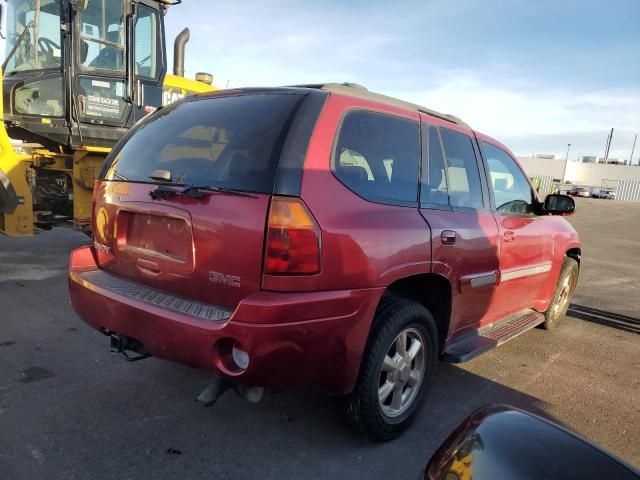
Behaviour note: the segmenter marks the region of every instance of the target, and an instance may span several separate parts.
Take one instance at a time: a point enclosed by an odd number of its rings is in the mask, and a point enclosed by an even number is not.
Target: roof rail
[[[345,82],[343,83],[307,84],[299,85],[293,85],[291,87],[320,89],[331,92],[340,93],[351,96],[379,102],[424,113],[461,126],[471,129],[471,127],[459,118],[450,114],[441,113],[431,109],[415,104],[384,95],[372,92],[362,85],[354,83]]]

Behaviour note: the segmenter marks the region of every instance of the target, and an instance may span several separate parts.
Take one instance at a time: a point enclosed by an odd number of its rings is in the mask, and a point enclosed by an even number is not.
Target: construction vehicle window
[[[93,70],[106,70],[124,73],[125,69],[125,27],[123,11],[123,2],[107,2],[93,1],[88,3],[87,8],[80,13],[80,38],[79,42],[80,64],[84,69]]]
[[[451,206],[476,209],[483,209],[483,200],[478,166],[471,138],[468,135],[445,128],[440,128],[447,166],[447,174],[449,185],[449,198]]]
[[[155,79],[157,74],[158,56],[157,40],[158,38],[158,26],[157,15],[155,11],[140,4],[135,27],[135,73],[140,77]]]
[[[289,126],[291,114],[304,96],[296,94],[253,94],[251,95],[223,96],[179,103],[159,111],[156,117],[139,125],[120,151],[113,152],[115,156],[105,175],[106,180],[133,181],[155,183],[149,176],[156,170],[166,170],[170,172],[170,181],[175,184],[219,187],[266,193],[272,193],[278,162]]]
[[[80,113],[82,117],[104,120],[121,121],[126,111],[127,104],[124,98],[125,82],[122,80],[117,80],[101,78],[99,79],[88,77],[79,77],[77,88]]]
[[[530,185],[525,176],[510,156],[505,152],[499,148],[486,142],[482,142],[488,166],[491,181],[491,185],[494,195],[496,210],[502,213],[533,214],[533,193]]]
[[[5,74],[12,75],[19,71],[61,68],[60,11],[59,1],[42,1],[8,0],[7,5],[5,55],[8,60],[5,70]]]
[[[49,117],[62,117],[64,113],[64,92],[62,74],[57,75],[41,77],[36,80],[26,82],[22,85],[15,88],[14,95],[14,104],[16,112],[29,115],[41,115]]]
[[[365,111],[352,111],[345,116],[340,131],[332,166],[335,175],[343,184],[363,198],[382,203],[407,204],[416,202],[417,196],[419,149],[419,135],[417,122],[393,116]]]

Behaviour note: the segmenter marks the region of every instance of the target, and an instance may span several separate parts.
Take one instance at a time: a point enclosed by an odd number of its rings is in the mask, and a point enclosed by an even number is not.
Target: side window
[[[157,75],[158,65],[158,47],[157,49],[158,28],[157,13],[153,10],[140,4],[135,26],[135,72],[137,76],[148,78],[155,79]]]
[[[436,205],[449,205],[449,200],[446,177],[439,132],[436,127],[429,127],[428,132],[428,150],[426,162],[423,166],[422,173],[422,183],[420,199],[421,203]]]
[[[452,206],[479,209],[483,207],[483,201],[479,170],[471,138],[467,135],[441,127],[441,134],[447,166],[447,174],[449,185],[449,201]]]
[[[95,69],[116,71],[122,73],[125,69],[124,53],[125,47],[125,27],[123,9],[123,2],[107,2],[106,7],[104,2],[93,1],[88,3],[87,8],[80,13],[80,59],[82,67],[91,70]]]
[[[388,115],[364,111],[354,111],[347,113],[340,130],[332,165],[335,175],[343,184],[362,197],[374,201],[406,204],[416,202],[417,196],[419,149],[419,124],[414,121]]]
[[[529,214],[533,212],[533,192],[525,176],[521,170],[511,157],[501,149],[491,144],[483,142],[483,147],[487,161],[491,182],[490,181],[495,200],[496,210],[503,213]]]

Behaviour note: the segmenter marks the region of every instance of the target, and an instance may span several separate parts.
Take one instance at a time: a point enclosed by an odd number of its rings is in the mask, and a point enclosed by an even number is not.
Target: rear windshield
[[[158,177],[158,169],[170,174],[168,182],[176,184],[220,187],[267,193],[272,192],[278,161],[291,118],[302,98],[300,94],[249,94],[251,95],[223,96],[188,101],[158,112],[157,117],[141,125],[123,145],[108,168],[104,178],[109,180],[145,182],[166,182],[149,176]]]

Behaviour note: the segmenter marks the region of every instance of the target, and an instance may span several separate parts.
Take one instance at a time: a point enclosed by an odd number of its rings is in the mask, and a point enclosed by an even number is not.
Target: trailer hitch
[[[144,351],[144,347],[141,342],[133,338],[117,334],[110,334],[110,352],[122,354],[126,361],[133,362],[142,360],[152,356],[145,352]],[[127,352],[133,352],[138,355],[133,355]]]

